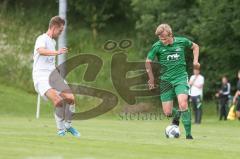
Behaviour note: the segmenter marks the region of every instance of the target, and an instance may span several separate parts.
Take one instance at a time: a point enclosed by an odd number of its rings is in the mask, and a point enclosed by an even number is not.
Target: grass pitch
[[[55,122],[52,115],[51,108],[42,107],[42,114],[41,118],[37,120],[34,116],[36,100],[35,96],[15,89],[0,85],[1,90],[0,97],[1,104],[0,109],[0,159],[109,159],[159,159],[163,158],[174,159],[191,159],[195,158],[214,159],[229,159],[235,158],[239,155],[240,143],[240,121],[218,121],[216,117],[204,116],[202,125],[193,125],[193,134],[194,140],[190,141],[185,139],[184,133],[182,125],[180,127],[182,133],[180,139],[165,139],[164,128],[171,122],[167,119],[161,120],[122,120],[122,118],[116,116],[111,118],[98,118],[82,121],[74,121],[74,125],[82,134],[81,138],[76,138],[68,134],[63,137],[56,136]]]
[[[9,159],[96,159],[104,159],[108,158],[115,159],[129,158],[148,159],[153,159],[166,158],[170,159],[181,158],[185,159],[200,158],[205,158],[217,159],[222,158],[227,159],[231,159],[235,157],[239,154],[240,143],[239,130],[239,121],[228,122],[217,122],[213,120],[207,120],[201,125],[193,125],[193,130],[194,140],[190,141],[185,139],[184,134],[182,134],[180,139],[166,139],[164,135],[164,129],[169,121],[128,121],[105,119],[95,119],[84,121],[75,121],[73,125],[81,131],[81,138],[76,138],[68,134],[63,137],[57,137],[55,129],[54,119],[42,118],[38,120],[30,118],[18,117],[7,117],[1,116],[0,121],[1,128],[0,135],[0,158]],[[182,133],[183,128],[181,127]]]

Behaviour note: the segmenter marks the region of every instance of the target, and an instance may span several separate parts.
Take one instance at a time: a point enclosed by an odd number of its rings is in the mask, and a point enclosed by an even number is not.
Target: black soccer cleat
[[[179,126],[179,119],[173,118],[172,123],[172,125],[176,125]]]
[[[192,135],[188,135],[187,134],[186,139],[193,139]]]

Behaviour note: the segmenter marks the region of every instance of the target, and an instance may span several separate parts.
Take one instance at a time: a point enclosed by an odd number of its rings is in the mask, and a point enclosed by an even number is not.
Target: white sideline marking
[[[36,119],[39,119],[40,113],[40,101],[41,99],[39,94],[38,93],[37,104],[37,108],[36,115]]]

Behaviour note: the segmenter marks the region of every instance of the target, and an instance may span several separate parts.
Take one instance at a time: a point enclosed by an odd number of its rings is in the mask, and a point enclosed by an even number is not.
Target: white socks
[[[55,110],[54,115],[57,127],[60,130],[64,130],[66,128],[70,128],[72,124],[71,123],[73,115],[75,111],[75,105],[64,104],[63,106],[59,107],[55,107]]]

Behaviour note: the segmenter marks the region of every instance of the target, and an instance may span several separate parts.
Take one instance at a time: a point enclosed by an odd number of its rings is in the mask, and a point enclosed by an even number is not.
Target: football
[[[171,125],[167,126],[165,130],[165,134],[167,138],[179,138],[180,136],[180,130],[178,126],[176,125]]]

